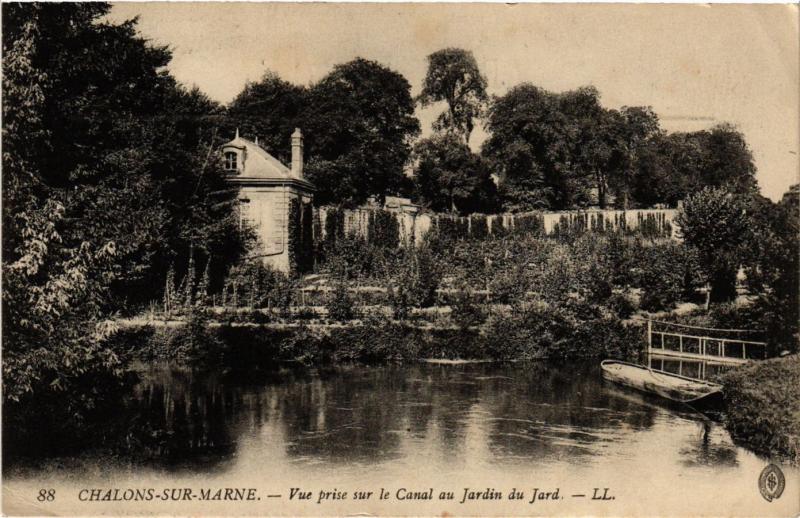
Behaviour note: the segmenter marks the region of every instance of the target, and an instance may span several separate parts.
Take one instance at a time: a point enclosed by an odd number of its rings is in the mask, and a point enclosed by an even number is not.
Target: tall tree
[[[800,221],[800,185],[794,184],[777,204],[760,196],[752,196],[748,209],[753,224],[746,237],[746,245],[743,252],[747,285],[756,296],[755,307],[761,315],[760,326],[773,343],[783,348],[796,351],[798,347],[798,325],[800,313]]]
[[[273,72],[268,72],[257,82],[249,82],[227,108],[224,130],[230,136],[238,128],[243,136],[252,139],[258,138],[261,145],[274,156],[287,163],[291,160],[290,137],[295,128],[304,126],[302,117],[306,108],[308,92],[306,88],[285,81]]]
[[[374,61],[358,58],[347,63],[335,66],[334,70],[310,88],[306,109],[302,117],[308,161],[306,167],[309,178],[318,188],[314,203],[341,203],[358,206],[372,195],[382,199],[385,195],[395,193],[405,184],[404,167],[411,155],[411,141],[420,133],[419,122],[414,115],[414,106],[408,81],[400,74]]]
[[[687,197],[676,218],[682,236],[687,244],[697,250],[699,259],[710,283],[710,302],[721,302],[733,300],[736,295],[736,275],[743,258],[743,247],[751,222],[746,211],[747,205],[743,197],[720,188],[707,187],[702,190]]]
[[[475,119],[481,117],[488,99],[486,91],[487,81],[480,71],[476,61],[471,51],[455,48],[446,48],[428,55],[428,68],[421,93],[416,100],[424,107],[442,101],[447,102],[447,110],[440,115],[434,124],[434,129],[440,131],[450,131],[460,135],[467,144],[474,127]]]
[[[491,136],[483,144],[482,152],[501,181],[501,190],[511,197],[505,201],[507,208],[526,210],[542,208],[563,209],[585,204],[591,179],[588,175],[586,162],[580,162],[579,152],[581,140],[586,138],[586,120],[599,110],[596,91],[591,87],[561,94],[555,94],[525,82],[514,87],[503,96],[494,99],[489,109],[486,126]]]
[[[680,200],[707,187],[718,187],[749,197],[757,191],[753,158],[742,134],[729,124],[722,124],[710,129],[687,133],[655,134],[640,141],[636,154],[633,174],[626,180],[632,196],[639,204],[667,203],[673,206]]]
[[[433,210],[465,213],[474,211],[491,212],[493,208],[495,186],[490,177],[487,169],[478,155],[474,154],[466,144],[453,134],[440,134],[421,140],[415,148],[416,165],[415,174],[419,194],[424,204]]]
[[[714,127],[708,131],[701,132],[698,137],[704,141],[706,154],[700,173],[702,185],[723,187],[732,192],[743,194],[750,194],[756,192],[757,184],[755,177],[756,169],[751,152],[742,133],[730,124],[724,123]]]
[[[658,117],[651,107],[635,107],[624,106],[619,110],[618,143],[617,161],[614,166],[610,180],[610,187],[613,191],[617,199],[617,207],[627,209],[632,197],[631,193],[639,162],[639,157],[648,149],[651,142],[662,135],[659,123]]]
[[[231,208],[236,194],[226,188],[221,166],[214,158],[209,118],[217,108],[203,94],[180,87],[164,69],[171,56],[165,48],[152,46],[137,34],[134,21],[117,24],[102,21],[110,5],[97,3],[3,4],[3,117],[3,267],[9,283],[3,294],[5,335],[16,337],[6,353],[18,355],[9,364],[24,394],[48,389],[48,383],[59,378],[61,387],[87,372],[90,358],[106,357],[92,330],[106,312],[122,308],[126,299],[135,305],[152,300],[161,292],[169,265],[176,256],[186,257],[191,244],[227,258],[238,253],[242,244]],[[62,358],[63,363],[42,363],[36,358]],[[37,293],[25,300],[34,307],[19,304],[19,295]]]
[[[700,189],[696,172],[702,159],[702,149],[699,142],[690,138],[684,133],[675,133],[669,134],[661,133],[654,136],[643,143],[636,155],[633,174],[627,186],[631,198],[640,206],[650,206],[661,203],[674,207],[690,193]]]

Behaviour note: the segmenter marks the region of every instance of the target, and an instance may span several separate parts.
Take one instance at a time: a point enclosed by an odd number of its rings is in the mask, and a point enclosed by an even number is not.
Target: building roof
[[[236,137],[222,146],[223,151],[227,148],[236,148],[244,151],[244,157],[241,174],[231,175],[230,180],[236,183],[276,184],[293,183],[303,186],[309,189],[313,189],[313,185],[303,178],[299,178],[293,175],[290,169],[256,143],[239,136],[237,131]]]

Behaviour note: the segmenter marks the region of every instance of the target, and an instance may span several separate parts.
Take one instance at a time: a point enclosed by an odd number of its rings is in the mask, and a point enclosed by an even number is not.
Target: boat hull
[[[695,405],[706,405],[715,406],[722,402],[722,387],[717,384],[693,379],[624,362],[605,360],[601,365],[604,379],[639,391],[673,401]]]

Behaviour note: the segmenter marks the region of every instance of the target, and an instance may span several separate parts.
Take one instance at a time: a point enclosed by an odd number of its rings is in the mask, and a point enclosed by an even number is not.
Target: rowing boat
[[[721,400],[722,392],[722,386],[716,383],[690,378],[660,370],[615,360],[604,360],[601,364],[604,379],[650,394],[656,395],[677,402],[695,405]]]

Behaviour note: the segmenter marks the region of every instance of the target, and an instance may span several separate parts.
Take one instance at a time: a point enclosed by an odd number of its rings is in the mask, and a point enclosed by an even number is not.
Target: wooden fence
[[[648,320],[648,353],[683,358],[689,358],[731,363],[742,363],[752,360],[767,359],[767,343],[730,337],[708,336],[719,333],[754,333],[748,330],[706,328],[673,323]],[[674,330],[658,329],[659,327],[678,329]]]

